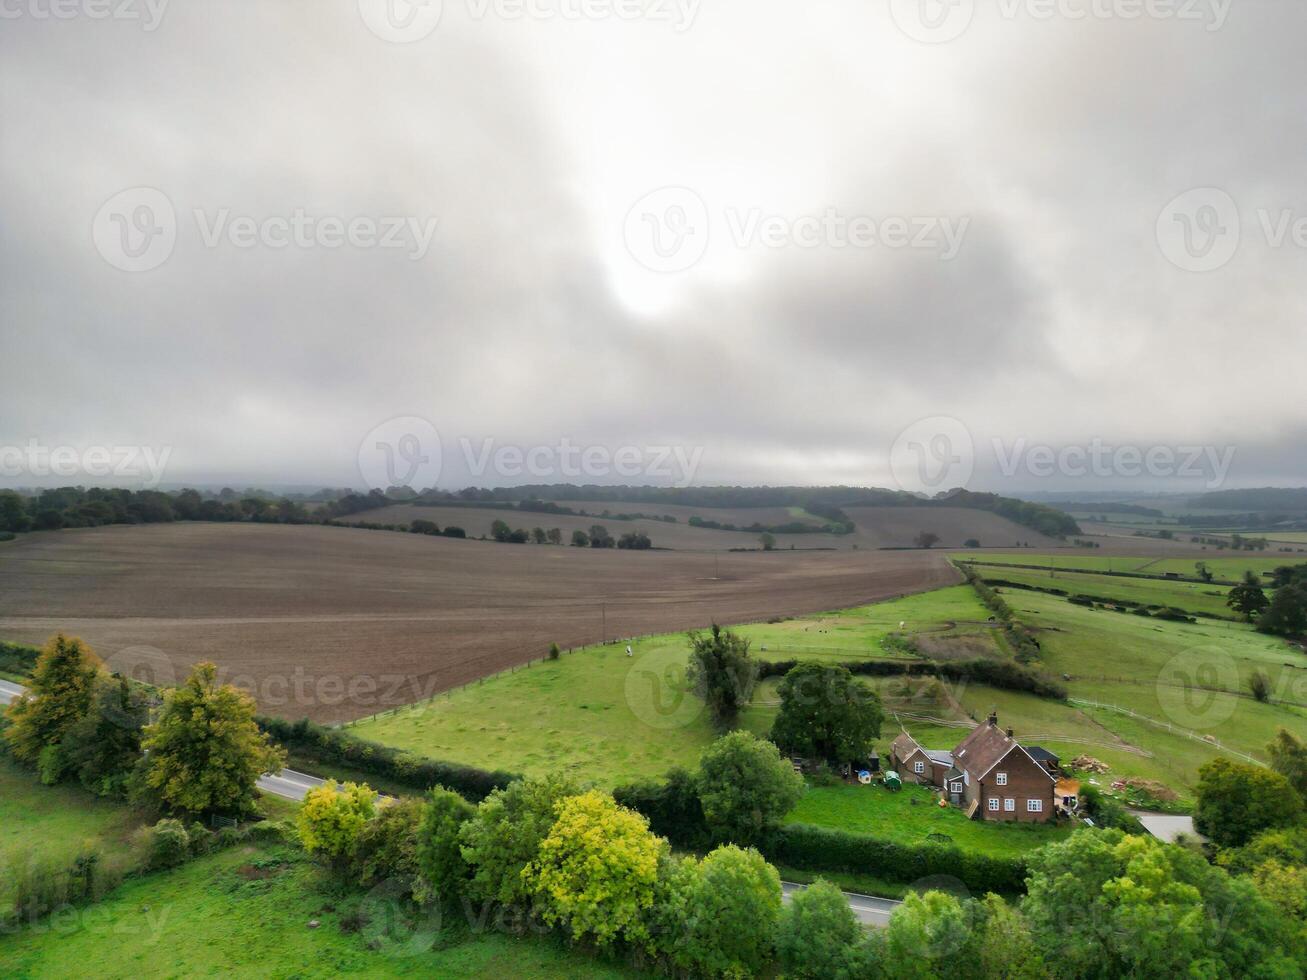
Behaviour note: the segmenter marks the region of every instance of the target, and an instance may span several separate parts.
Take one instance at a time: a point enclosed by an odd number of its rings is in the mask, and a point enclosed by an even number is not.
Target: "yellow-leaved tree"
[[[342,867],[353,854],[364,826],[374,817],[377,793],[366,784],[346,783],[341,787],[332,779],[306,794],[296,819],[297,829],[302,843],[307,851],[323,855],[336,867]]]
[[[644,913],[653,903],[660,856],[667,850],[667,842],[649,832],[647,818],[616,803],[611,796],[595,790],[561,800],[556,807],[557,819],[541,844],[537,858],[524,870],[523,877],[534,891],[546,922],[566,922],[575,938],[589,937],[602,946],[620,937],[635,941],[645,937]]]
[[[39,766],[43,782],[55,783],[64,769],[63,739],[90,708],[94,681],[102,662],[81,640],[58,634],[45,645],[32,672],[27,694],[13,702],[7,713],[9,724],[3,733],[15,758],[26,763]]]

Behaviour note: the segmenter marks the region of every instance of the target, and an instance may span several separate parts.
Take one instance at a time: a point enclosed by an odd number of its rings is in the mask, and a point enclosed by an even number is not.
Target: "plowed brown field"
[[[464,541],[350,528],[240,524],[173,524],[36,533],[0,546],[0,639],[38,643],[59,629],[83,637],[110,663],[167,683],[201,659],[219,663],[225,678],[250,689],[266,712],[327,722],[349,719],[412,701],[545,654],[550,641],[571,647],[609,638],[745,621],[844,607],[953,583],[957,576],[940,553],[871,551],[739,553],[624,552]]]

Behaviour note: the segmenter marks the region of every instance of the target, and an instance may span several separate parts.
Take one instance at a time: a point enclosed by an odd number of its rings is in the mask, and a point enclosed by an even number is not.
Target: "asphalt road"
[[[297,801],[302,800],[309,791],[323,783],[324,779],[284,768],[277,773],[261,777],[257,784],[259,789],[270,794]],[[867,925],[882,926],[887,924],[890,916],[900,903],[894,900],[844,892],[845,896],[860,921]],[[5,704],[24,693],[24,687],[11,682],[0,680],[0,704]],[[782,886],[784,900],[788,901],[796,892],[807,886],[783,881]]]
[[[887,925],[891,914],[901,903],[896,900],[863,895],[856,893],[843,892],[857,918],[864,924],[880,927]],[[782,882],[783,899],[788,902],[794,894],[808,886],[789,882]]]

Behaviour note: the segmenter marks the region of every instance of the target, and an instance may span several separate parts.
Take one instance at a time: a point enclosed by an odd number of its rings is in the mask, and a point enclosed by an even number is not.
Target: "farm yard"
[[[941,552],[801,552],[713,554],[622,551],[511,545],[336,527],[251,524],[178,523],[33,533],[0,547],[0,638],[38,644],[60,629],[82,637],[110,662],[166,664],[160,682],[180,678],[196,661],[213,660],[226,678],[253,691],[264,712],[335,723],[415,700],[543,656],[552,641],[571,648],[613,637],[678,631],[717,622],[744,622],[860,604],[954,583],[959,577]]]

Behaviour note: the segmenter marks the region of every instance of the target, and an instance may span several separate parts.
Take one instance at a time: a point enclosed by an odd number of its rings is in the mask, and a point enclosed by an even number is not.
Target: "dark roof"
[[[931,762],[952,767],[954,763],[953,755],[949,752],[944,750],[934,750],[924,749],[925,754]]]
[[[893,751],[900,759],[904,759],[913,752],[919,750],[921,747],[910,734],[905,731],[894,739],[892,746]]]
[[[1055,764],[1059,762],[1058,756],[1046,749],[1040,746],[1026,746],[1026,750],[1035,761],[1041,763],[1051,762]]]

